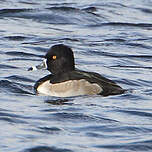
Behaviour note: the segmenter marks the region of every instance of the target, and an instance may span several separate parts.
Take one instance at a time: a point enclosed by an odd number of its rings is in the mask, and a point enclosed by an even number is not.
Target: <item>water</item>
[[[111,152],[152,151],[152,79],[151,81],[152,69],[151,61],[152,39],[152,0],[146,0],[118,1],[110,0],[105,1],[73,0],[38,0],[6,0],[0,1],[0,88],[0,151],[3,152],[102,152]],[[40,78],[48,74],[48,71],[36,71],[30,72],[26,70],[33,65],[37,65],[41,61],[43,56],[51,46],[59,43],[63,43],[73,48],[76,60],[77,67],[84,70],[97,72],[110,79],[114,80],[125,89],[132,90],[122,95],[105,97],[97,96],[86,96],[66,98],[60,98],[44,96],[38,96],[34,94],[33,87],[36,81]]]

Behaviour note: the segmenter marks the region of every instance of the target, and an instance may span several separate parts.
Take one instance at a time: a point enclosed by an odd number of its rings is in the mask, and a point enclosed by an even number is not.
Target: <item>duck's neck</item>
[[[52,74],[52,79],[50,80],[52,84],[53,83],[59,83],[64,82],[70,80],[70,78],[71,72],[74,70],[70,71],[72,70],[64,72],[57,73],[53,74],[55,73]]]
[[[75,67],[72,67],[68,68],[63,68],[57,71],[52,72],[52,75],[59,75],[60,76],[64,74],[64,73],[68,73],[75,70]]]

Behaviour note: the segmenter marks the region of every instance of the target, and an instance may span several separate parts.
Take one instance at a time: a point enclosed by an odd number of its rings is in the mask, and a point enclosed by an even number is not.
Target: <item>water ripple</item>
[[[16,56],[22,57],[26,57],[27,60],[27,57],[44,57],[44,56],[31,53],[22,52],[14,51],[7,51],[9,52],[4,53],[8,55],[18,57]]]
[[[28,12],[33,10],[31,9],[25,9],[21,8],[23,9],[1,9],[0,12],[0,16],[11,15],[14,13]]]
[[[11,81],[5,80],[0,80],[0,89],[3,93],[4,91],[5,90],[8,94],[8,92],[22,94],[34,94],[32,92],[26,91],[28,87],[28,90],[33,88],[32,87],[32,86],[25,85],[18,83],[13,82],[13,84]]]
[[[16,69],[19,68],[11,65],[8,65],[0,64],[0,69]]]
[[[95,146],[95,147],[107,149],[108,151],[108,149],[111,150],[117,150],[121,151],[119,150],[124,151],[128,150],[135,151],[148,151],[152,149],[152,144],[151,146],[152,140],[151,142],[147,144],[147,141],[143,142],[145,143],[139,143],[141,142],[137,143],[122,144],[113,144],[109,145],[111,144],[107,145],[99,145]]]
[[[72,152],[72,151],[68,149],[64,149],[55,147],[41,146],[38,146],[24,150],[24,152]]]

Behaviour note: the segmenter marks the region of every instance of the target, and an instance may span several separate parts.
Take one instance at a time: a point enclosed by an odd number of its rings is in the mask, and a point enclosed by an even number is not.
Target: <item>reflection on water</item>
[[[152,38],[152,23],[151,25],[152,15],[152,1],[139,1],[135,0],[131,1],[113,1],[109,0],[105,2],[99,1],[76,1],[71,0],[67,1],[63,0],[59,1],[53,0],[38,1],[14,0],[1,1],[0,16],[0,72],[0,121],[1,127],[0,146],[1,151],[14,152],[51,152],[70,152],[77,151],[75,152],[117,151],[151,151],[152,147],[152,140],[151,136],[152,128],[151,121],[152,111],[151,102],[152,90],[151,71],[152,67],[151,62],[152,57],[151,52],[152,46],[151,42]],[[97,96],[85,96],[66,98],[60,98],[36,95],[33,89],[35,82],[42,77],[48,74],[48,71],[27,71],[28,68],[39,63],[49,47],[59,43],[63,43],[73,48],[76,60],[76,65],[79,69],[97,72],[108,78],[113,80],[121,86],[129,91],[122,95],[105,97]]]

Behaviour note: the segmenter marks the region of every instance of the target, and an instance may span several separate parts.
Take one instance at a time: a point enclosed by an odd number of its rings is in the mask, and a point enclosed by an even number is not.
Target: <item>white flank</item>
[[[93,95],[98,94],[104,90],[99,86],[99,85],[95,83],[91,83],[85,80],[86,79],[83,79],[79,80],[70,80],[65,82],[53,84],[52,84],[48,81],[50,80],[46,81],[39,86],[38,87],[37,89],[38,93],[39,93],[52,96],[63,97],[77,96],[82,95]]]

